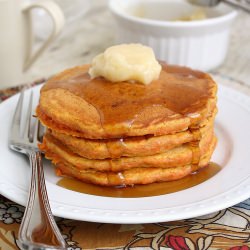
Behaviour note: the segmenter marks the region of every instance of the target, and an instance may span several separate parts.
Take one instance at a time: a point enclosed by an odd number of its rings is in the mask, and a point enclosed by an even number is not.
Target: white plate
[[[215,129],[219,140],[218,145],[214,154],[212,160],[222,166],[222,170],[210,179],[194,187],[185,190],[170,194],[158,196],[141,198],[120,198],[102,197],[82,194],[62,188],[56,185],[58,179],[49,163],[45,163],[45,172],[48,192],[52,208],[53,214],[61,217],[95,222],[118,223],[144,223],[170,221],[194,217],[210,213],[231,206],[244,200],[250,197],[250,97],[244,95],[234,90],[220,86],[218,96],[218,102],[219,112],[216,120]],[[0,105],[0,188],[0,193],[10,199],[20,204],[25,205],[27,197],[27,193],[29,180],[29,166],[26,157],[9,150],[7,144],[8,130],[18,97],[17,95],[4,102]],[[33,88],[36,97],[38,100],[39,87]]]

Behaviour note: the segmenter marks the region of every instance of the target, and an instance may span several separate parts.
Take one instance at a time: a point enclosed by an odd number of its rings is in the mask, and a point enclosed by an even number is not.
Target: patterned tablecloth
[[[133,225],[95,223],[70,220],[69,219],[57,218],[58,225],[68,245],[68,250],[93,249],[122,249],[126,250],[131,249],[141,250],[152,249],[196,250],[217,249],[246,250],[250,250],[250,199],[229,208],[201,217],[172,222],[148,224],[131,224]],[[0,195],[0,249],[5,250],[20,249],[17,237],[20,224],[24,211],[23,207],[7,199]],[[44,80],[42,79],[32,84],[26,85],[15,88],[0,91],[0,102],[6,99],[10,96],[18,92],[23,88],[27,88],[40,83]]]

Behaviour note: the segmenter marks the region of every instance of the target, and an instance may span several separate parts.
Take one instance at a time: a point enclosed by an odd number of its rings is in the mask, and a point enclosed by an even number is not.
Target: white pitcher
[[[0,89],[20,84],[22,81],[23,72],[27,70],[55,38],[62,28],[64,24],[64,16],[60,8],[52,1],[42,0],[30,3],[24,2],[20,0],[0,0]],[[39,48],[33,53],[33,41],[31,17],[31,11],[35,8],[42,8],[50,15],[53,21],[53,28],[50,35],[48,37]]]

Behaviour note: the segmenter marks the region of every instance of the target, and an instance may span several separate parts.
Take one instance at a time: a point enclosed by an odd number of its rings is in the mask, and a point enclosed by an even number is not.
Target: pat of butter
[[[120,45],[112,46],[105,50],[105,52],[98,55],[93,59],[92,64],[89,70],[89,73],[92,79],[93,78],[101,76],[108,80],[112,82],[119,82],[123,81],[138,82],[145,84],[149,84],[154,80],[158,79],[161,71],[161,66],[156,59],[154,53],[152,49],[146,46],[139,44],[122,44]]]

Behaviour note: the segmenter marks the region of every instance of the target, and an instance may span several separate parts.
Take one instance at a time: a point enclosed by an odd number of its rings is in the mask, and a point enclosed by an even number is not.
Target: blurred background
[[[65,16],[65,24],[60,34],[44,53],[38,59],[29,70],[24,73],[23,78],[20,83],[27,83],[42,78],[47,78],[64,69],[77,65],[91,62],[94,56],[115,43],[115,21],[108,8],[108,0],[50,0],[56,2],[62,10]],[[233,23],[232,28],[229,49],[225,61],[219,68],[213,69],[213,72],[219,71],[222,74],[232,77],[249,84],[250,58],[249,46],[250,42],[250,15],[239,10],[239,14]],[[38,9],[32,11],[33,27],[35,31],[35,49],[47,37],[52,27],[52,21],[45,11]],[[36,2],[36,0],[29,0],[32,2]]]
[[[102,51],[107,47],[114,43],[113,22],[111,15],[108,10],[108,0],[54,0],[61,8],[65,16],[65,23],[62,31],[53,43],[24,75],[23,82],[28,82],[33,81],[42,77],[48,77],[64,69],[80,64],[89,63],[94,56]],[[45,11],[38,9],[32,12],[33,26],[34,24],[33,30],[36,30],[35,36],[36,46],[37,48],[52,30],[52,21]],[[31,2],[36,2],[36,0],[32,0]]]

